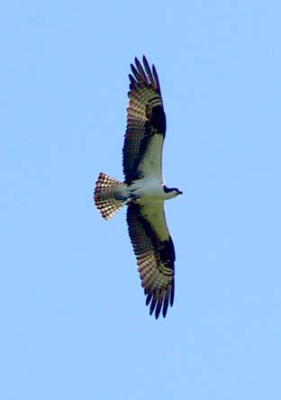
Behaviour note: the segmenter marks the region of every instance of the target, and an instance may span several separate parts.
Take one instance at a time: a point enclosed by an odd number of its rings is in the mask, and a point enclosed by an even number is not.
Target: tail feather
[[[118,188],[124,187],[124,183],[121,182],[103,173],[100,173],[97,180],[94,195],[94,199],[96,206],[100,211],[103,217],[108,220],[116,213],[121,209],[124,204],[124,200],[118,200],[116,197],[116,193],[118,192]]]

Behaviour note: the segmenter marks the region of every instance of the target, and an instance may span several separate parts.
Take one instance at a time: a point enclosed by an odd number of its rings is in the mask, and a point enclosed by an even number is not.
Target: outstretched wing
[[[174,269],[175,255],[174,246],[167,227],[164,210],[164,203],[154,203],[146,205],[129,204],[127,212],[127,219],[129,231],[129,235],[137,258],[138,268],[146,296],[146,305],[150,305],[150,315],[154,312],[157,320],[162,308],[162,313],[165,318],[169,304],[173,306],[174,294]]]
[[[130,183],[132,180],[151,175],[155,176],[162,180],[162,151],[166,128],[166,119],[161,96],[160,85],[154,64],[151,69],[144,55],[143,57],[143,67],[137,58],[135,58],[135,66],[131,64],[131,67],[133,75],[129,74],[130,82],[130,90],[128,94],[129,100],[129,106],[127,109],[127,126],[123,151],[123,169],[126,183]]]

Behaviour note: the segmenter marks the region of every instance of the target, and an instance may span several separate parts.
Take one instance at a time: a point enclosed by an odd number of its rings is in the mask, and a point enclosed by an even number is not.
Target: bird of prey
[[[131,64],[132,74],[129,74],[130,83],[128,95],[129,99],[129,105],[127,109],[127,126],[124,140],[123,153],[123,162],[124,182],[119,181],[103,173],[99,174],[94,193],[94,200],[103,217],[108,221],[123,205],[127,205],[127,220],[129,234],[136,257],[142,285],[146,296],[146,305],[150,305],[150,314],[154,314],[157,320],[160,313],[165,317],[169,306],[173,305],[174,298],[175,254],[174,246],[167,225],[164,209],[164,201],[175,197],[182,193],[178,188],[169,188],[163,183],[162,168],[162,152],[166,129],[166,120],[157,72],[155,66],[150,67],[145,56],[143,56],[143,64],[135,57],[135,65]]]

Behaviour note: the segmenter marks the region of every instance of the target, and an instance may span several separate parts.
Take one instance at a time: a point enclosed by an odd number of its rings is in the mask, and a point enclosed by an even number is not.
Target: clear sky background
[[[281,23],[281,4],[277,1],[123,1],[12,1],[1,4],[0,23],[1,66],[0,171],[1,274],[0,287],[1,326],[0,333],[0,399],[7,400],[113,399],[118,400],[168,399],[217,400],[281,399],[281,333],[280,190]],[[149,317],[128,235],[124,209],[109,222],[104,221],[94,206],[92,196],[95,181],[100,170],[122,180],[121,154],[126,117],[129,63],[143,54],[157,66],[167,116],[168,128],[164,152],[164,172],[167,185],[180,187],[185,195],[166,203],[167,218],[176,249],[176,301],[165,320]]]

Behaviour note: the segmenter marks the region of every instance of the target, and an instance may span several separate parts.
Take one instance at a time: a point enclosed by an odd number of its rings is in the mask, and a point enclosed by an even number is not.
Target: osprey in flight
[[[141,280],[146,298],[146,305],[150,305],[150,314],[154,313],[157,319],[162,309],[162,315],[166,316],[168,305],[172,306],[174,299],[175,252],[173,243],[167,226],[164,209],[164,201],[173,198],[182,193],[179,189],[166,187],[163,182],[162,171],[162,152],[166,129],[166,120],[157,72],[153,64],[151,69],[145,57],[143,57],[143,65],[135,57],[135,65],[131,65],[132,75],[130,74],[129,106],[127,110],[127,125],[123,150],[123,170],[125,178],[124,182],[119,181],[103,173],[99,175],[96,185],[94,195],[95,204],[105,219],[110,219],[123,205],[127,205],[127,219],[129,234],[136,257]]]

